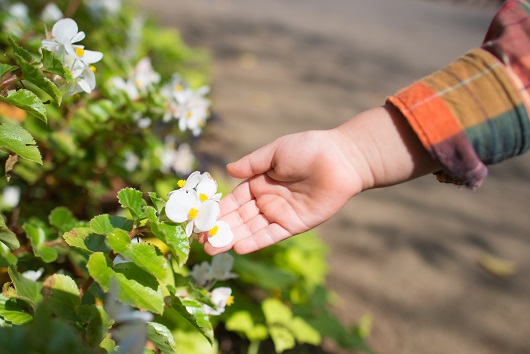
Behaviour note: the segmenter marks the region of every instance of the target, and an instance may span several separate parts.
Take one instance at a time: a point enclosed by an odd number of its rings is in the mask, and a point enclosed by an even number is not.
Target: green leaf
[[[269,337],[268,330],[264,325],[260,324],[255,324],[249,311],[237,311],[230,316],[227,320],[225,324],[227,330],[232,331],[243,333],[251,342],[256,341],[262,341]]]
[[[15,66],[7,65],[9,64],[0,63],[0,77],[1,79],[4,75],[17,69]]]
[[[132,244],[127,233],[122,230],[117,229],[108,234],[108,242],[110,247],[117,253],[132,260],[140,267],[160,280],[165,280],[169,267],[167,260],[162,255],[158,255],[154,246],[145,242],[141,242],[136,244]]]
[[[18,258],[10,251],[9,247],[4,244],[5,243],[0,243],[0,267],[8,267],[8,266],[17,264]]]
[[[81,249],[90,253],[95,252],[101,252],[109,254],[110,250],[105,243],[105,237],[101,235],[93,233],[91,228],[79,227],[72,230],[63,234],[63,238],[67,243],[69,245]]]
[[[129,232],[133,229],[134,225],[134,221],[130,219],[124,217],[118,216],[110,216],[110,222],[114,229],[115,228],[120,229]]]
[[[121,205],[129,211],[135,220],[141,219],[144,215],[143,211],[143,207],[147,205],[144,199],[143,200],[142,192],[132,188],[124,188],[118,192],[118,198]]]
[[[115,279],[118,286],[118,299],[122,302],[138,308],[160,314],[163,312],[164,304],[163,296],[161,288],[155,278],[135,265],[134,263],[129,262],[126,264],[118,264],[115,268],[124,267],[129,267],[126,272],[115,272],[112,268],[112,260],[100,252],[96,252],[91,255],[87,264],[89,273],[102,287],[105,291],[109,291],[112,280]]]
[[[298,342],[301,343],[306,343],[317,346],[320,345],[322,339],[320,333],[300,317],[294,317],[290,323],[289,328]]]
[[[58,207],[53,209],[49,216],[49,223],[53,226],[57,228],[61,233],[72,230],[76,225],[78,221],[69,209],[65,207]]]
[[[11,151],[24,158],[38,163],[42,165],[42,158],[34,140],[30,133],[18,125],[6,122],[3,122],[0,126],[0,147],[9,151]],[[6,97],[0,96],[0,100]],[[24,91],[25,90],[21,90],[17,92]]]
[[[162,354],[173,354],[177,352],[177,347],[173,335],[167,327],[160,323],[154,322],[148,322],[147,327],[147,335],[150,341],[159,349]]]
[[[166,201],[163,199],[158,197],[156,193],[154,192],[149,192],[148,194],[155,208],[158,213],[161,213],[165,206],[166,205]]]
[[[81,301],[78,288],[74,280],[67,275],[59,274],[54,274],[46,279],[43,284],[42,293],[45,300],[49,303],[53,313],[64,319],[72,321],[76,321],[78,311]]]
[[[154,208],[146,206],[145,211],[148,217],[151,230],[156,237],[166,244],[172,253],[177,259],[179,267],[182,267],[188,259],[190,251],[190,242],[188,237],[186,236],[185,231],[181,225],[175,225],[162,222],[159,222]]]
[[[62,77],[67,81],[72,81],[73,79],[71,72],[64,66],[60,60],[56,58],[52,52],[46,49],[41,48],[42,54],[42,59],[43,69],[48,72],[58,75]]]
[[[27,51],[23,48],[19,46],[11,36],[8,36],[8,41],[10,45],[16,54],[22,58],[26,63],[33,63],[35,60],[33,56]]]
[[[287,325],[291,321],[292,317],[292,312],[290,308],[284,304],[278,299],[274,298],[269,298],[263,301],[261,306],[266,320],[267,324],[278,324]]]
[[[106,235],[114,231],[114,228],[111,223],[110,218],[108,214],[104,214],[96,216],[90,221],[90,226],[94,232],[102,235]]]
[[[8,272],[13,284],[14,288],[10,287],[11,283],[5,283],[3,287],[3,295],[10,298],[15,298],[23,300],[29,304],[34,311],[36,308],[38,303],[42,302],[42,296],[41,291],[42,287],[42,283],[37,282],[23,277],[21,273],[18,273],[16,269],[12,266],[8,267]]]
[[[287,328],[280,326],[275,326],[268,328],[275,347],[276,353],[281,353],[286,350],[294,348],[296,344],[295,339],[291,332]]]
[[[0,95],[0,100],[17,107],[22,109],[26,111],[30,114],[43,121],[43,122],[47,122],[46,113],[46,109],[43,103],[37,95],[30,91],[25,89],[21,89],[19,90],[10,90],[7,92],[7,96]]]
[[[58,255],[57,251],[55,248],[45,245],[46,239],[46,234],[44,229],[40,226],[35,225],[27,223],[23,225],[23,229],[25,230],[28,237],[32,246],[35,256],[42,258],[47,264],[56,260]]]
[[[171,294],[171,306],[189,322],[202,333],[204,337],[211,343],[214,341],[212,324],[211,323],[208,315],[205,313],[201,303],[197,301],[190,299],[181,299],[175,295]]]
[[[2,214],[0,214],[0,241],[10,248],[12,250],[19,249],[20,245],[19,241],[15,233],[14,233],[9,229],[5,223],[4,218]]]
[[[33,84],[48,94],[59,106],[62,101],[62,95],[58,88],[51,80],[44,76],[44,73],[38,68],[33,65],[28,63],[19,56],[15,54],[15,59],[20,66],[22,73],[23,79]]]
[[[87,344],[93,347],[102,343],[107,335],[109,329],[111,328],[114,321],[110,318],[102,306],[98,306],[93,304],[88,305],[83,305],[79,306],[78,322],[86,325],[86,329],[85,336]]]
[[[27,304],[23,301],[14,298],[10,298],[0,295],[0,316],[6,320],[16,325],[22,325],[30,322],[33,318],[28,312]]]

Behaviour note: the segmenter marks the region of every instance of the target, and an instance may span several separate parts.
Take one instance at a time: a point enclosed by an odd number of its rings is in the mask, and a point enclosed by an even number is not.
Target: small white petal
[[[194,227],[194,222],[192,221],[186,225],[185,232],[186,236],[189,237],[192,235]]]
[[[52,35],[56,38],[59,43],[65,44],[71,41],[72,38],[77,35],[78,31],[78,27],[77,23],[73,20],[69,18],[65,18],[60,20],[56,22],[52,29]]]
[[[218,187],[216,182],[207,171],[201,176],[201,180],[197,185],[196,189],[199,194],[205,194],[209,198],[214,195],[217,191],[217,187]]]
[[[230,227],[226,222],[222,221],[218,221],[216,225],[218,227],[217,231],[214,236],[208,235],[208,241],[213,247],[218,248],[222,248],[230,245],[234,238],[234,236]]]
[[[193,197],[184,190],[178,190],[171,193],[170,197],[166,204],[165,209],[166,214],[168,218],[174,222],[180,223],[188,220],[188,215],[190,210],[196,206],[196,203]]]
[[[220,213],[220,208],[218,203],[214,201],[207,200],[200,205],[198,209],[199,211],[197,216],[195,220],[195,227],[198,232],[204,232],[208,231],[214,227],[217,219]]]
[[[201,174],[199,171],[195,171],[189,175],[183,188],[186,190],[190,190],[196,187],[199,182],[200,182],[201,178]]]
[[[80,31],[72,38],[70,42],[73,43],[79,42],[85,38],[85,33],[82,31]]]
[[[88,50],[84,50],[84,54],[83,54],[82,58],[80,58],[84,63],[89,64],[95,63],[101,60],[103,56],[102,52]]]

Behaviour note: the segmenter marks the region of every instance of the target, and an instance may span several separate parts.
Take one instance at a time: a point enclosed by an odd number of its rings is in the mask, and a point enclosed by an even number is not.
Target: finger
[[[245,223],[254,217],[260,214],[260,210],[257,205],[255,200],[251,200],[236,210],[228,214],[223,215],[220,219],[228,223],[231,227],[233,229]]]
[[[264,173],[272,169],[272,162],[278,143],[275,141],[243,157],[237,161],[227,165],[227,170],[230,175],[235,178],[249,178],[256,175]]]
[[[233,190],[220,201],[220,217],[235,211],[245,204],[254,199],[254,197],[250,189],[250,185],[248,181],[244,181],[233,189]]]
[[[279,242],[293,235],[278,224],[269,224],[269,225],[257,232],[252,234],[250,237],[246,237],[235,243],[233,247],[236,253],[241,254],[245,254],[253,252],[269,246]]]

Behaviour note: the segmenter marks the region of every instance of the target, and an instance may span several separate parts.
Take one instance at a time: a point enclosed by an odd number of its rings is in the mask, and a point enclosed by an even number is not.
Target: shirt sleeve
[[[442,169],[435,173],[439,181],[452,183],[474,189],[481,185],[487,174],[487,166],[521,154],[530,148],[529,96],[530,82],[530,5],[528,1],[506,1],[494,18],[489,28],[482,46],[467,53],[442,69],[416,82],[388,98],[389,102],[399,109],[432,157],[438,162]]]

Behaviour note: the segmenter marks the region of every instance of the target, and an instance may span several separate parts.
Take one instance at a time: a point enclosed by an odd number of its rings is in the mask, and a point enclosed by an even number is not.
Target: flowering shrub
[[[195,148],[211,116],[207,72],[207,58],[202,52],[188,48],[173,30],[164,29],[114,0],[61,1],[0,2],[0,148],[5,178],[0,180],[0,274],[4,285],[0,300],[0,347],[8,352],[77,353],[215,353],[229,331],[237,333],[248,352],[257,352],[261,342],[271,343],[277,353],[304,344],[319,345],[323,335],[346,347],[364,347],[365,330],[346,330],[326,309],[330,293],[325,289],[325,247],[311,234],[245,257],[224,254],[209,258],[193,240],[197,234],[206,233],[212,246],[223,247],[234,239],[228,224],[218,220],[220,195],[218,184],[209,173],[194,171],[205,166]]]

